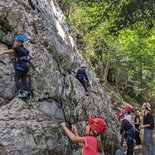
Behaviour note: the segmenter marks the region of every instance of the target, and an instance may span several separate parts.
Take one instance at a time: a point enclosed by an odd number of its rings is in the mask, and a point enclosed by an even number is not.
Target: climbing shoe
[[[27,99],[32,99],[32,97],[31,92],[27,92]]]
[[[85,95],[88,96],[89,96],[89,92],[85,92]]]
[[[31,99],[32,97],[30,92],[26,91],[23,91],[21,89],[16,97],[22,99]]]
[[[25,91],[19,91],[18,95],[15,97],[20,98],[26,98],[27,96],[27,92]]]

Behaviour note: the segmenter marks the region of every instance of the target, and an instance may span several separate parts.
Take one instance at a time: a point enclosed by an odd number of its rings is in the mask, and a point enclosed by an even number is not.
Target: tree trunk
[[[103,76],[104,81],[107,81],[107,76],[109,68],[110,60],[111,50],[109,48],[108,52],[107,61],[106,60],[106,65],[104,73],[104,78]]]

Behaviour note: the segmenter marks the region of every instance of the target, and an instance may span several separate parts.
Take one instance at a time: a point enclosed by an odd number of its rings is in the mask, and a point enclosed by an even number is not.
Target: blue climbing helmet
[[[25,40],[25,39],[24,35],[20,34],[18,34],[13,37],[13,41],[15,41],[24,42]]]

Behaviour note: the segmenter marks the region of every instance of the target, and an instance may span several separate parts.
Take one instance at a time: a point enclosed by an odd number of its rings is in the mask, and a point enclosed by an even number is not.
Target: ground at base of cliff
[[[138,149],[134,149],[134,154],[132,155],[146,155],[145,145],[143,143],[143,130],[141,133],[142,147],[143,148]],[[126,153],[127,147],[126,142],[125,142],[122,148],[122,149],[124,153],[124,155],[126,155]],[[154,131],[153,139],[154,149],[154,155],[155,153],[155,129]],[[135,148],[135,144],[134,142],[134,146]]]

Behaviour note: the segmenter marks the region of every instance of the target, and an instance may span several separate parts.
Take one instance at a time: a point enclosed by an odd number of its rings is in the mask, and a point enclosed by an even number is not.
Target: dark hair
[[[132,108],[132,113],[136,112],[137,110],[137,108]]]

